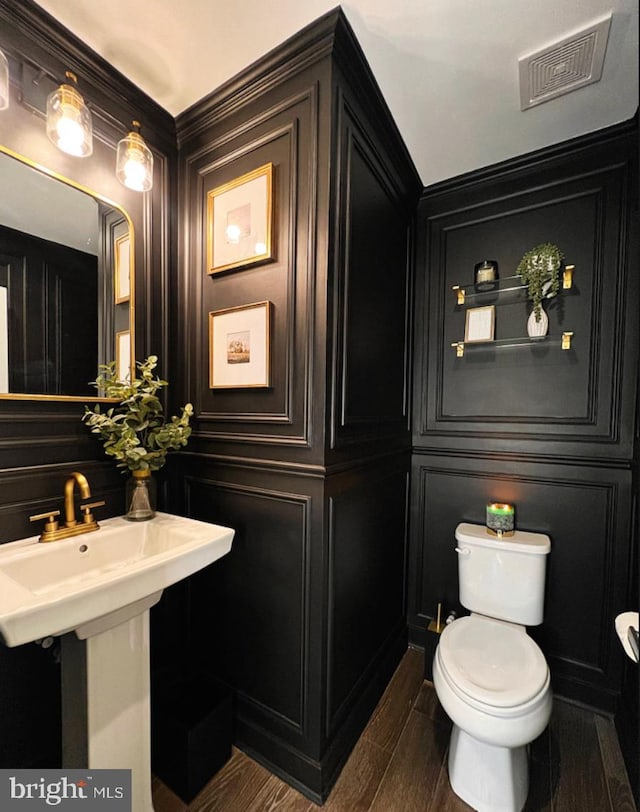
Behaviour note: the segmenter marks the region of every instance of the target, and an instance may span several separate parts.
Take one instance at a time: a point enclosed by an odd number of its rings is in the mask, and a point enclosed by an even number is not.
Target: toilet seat
[[[458,619],[444,629],[436,652],[443,675],[450,687],[461,699],[477,709],[500,716],[519,715],[539,701],[540,695],[548,690],[550,679],[549,670],[544,656],[535,642],[528,636],[524,627],[476,615]]]

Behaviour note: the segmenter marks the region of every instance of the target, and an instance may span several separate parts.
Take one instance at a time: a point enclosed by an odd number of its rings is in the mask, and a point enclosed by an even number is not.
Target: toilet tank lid
[[[516,530],[513,535],[505,537],[498,537],[490,532],[485,526],[466,523],[461,523],[456,527],[455,537],[458,542],[505,550],[510,550],[523,553],[541,555],[548,554],[550,550],[550,540],[548,535]]]

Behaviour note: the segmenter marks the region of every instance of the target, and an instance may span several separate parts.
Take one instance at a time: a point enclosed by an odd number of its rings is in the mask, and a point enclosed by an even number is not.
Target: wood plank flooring
[[[450,722],[439,704],[431,683],[423,681],[423,653],[410,648],[401,662],[325,804],[320,808],[235,747],[228,762],[190,804],[185,804],[156,777],[153,782],[154,812],[340,812],[469,812],[470,808],[453,794],[448,783],[446,760]],[[550,726],[531,747],[530,771],[531,787],[525,812],[636,812],[612,720],[556,699]]]

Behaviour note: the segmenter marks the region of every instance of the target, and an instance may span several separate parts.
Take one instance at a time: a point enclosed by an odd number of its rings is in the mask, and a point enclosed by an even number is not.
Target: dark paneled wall
[[[185,367],[179,399],[195,402],[195,429],[188,451],[173,462],[170,484],[173,509],[236,528],[233,551],[216,567],[192,579],[188,591],[172,595],[176,615],[190,618],[189,666],[229,684],[236,694],[236,742],[318,801],[325,796],[406,644],[404,584],[410,436],[408,411],[409,229],[419,190],[416,174],[342,13],[333,11],[178,119],[181,201],[179,308],[174,343]],[[207,193],[268,162],[274,165],[276,254],[271,262],[210,275],[206,271]],[[208,313],[265,300],[271,302],[271,385],[265,389],[209,389]],[[158,668],[171,680],[172,651],[166,650]],[[156,625],[158,637],[172,625],[166,606]]]
[[[637,577],[633,562],[632,480],[638,362],[637,185],[637,131],[635,122],[427,190],[418,208],[419,253],[416,292],[414,454],[413,459],[409,620],[411,637],[419,642],[439,600],[456,607],[458,591],[454,530],[460,521],[484,524],[485,502],[495,500],[515,502],[517,527],[551,536],[544,624],[530,633],[538,640],[550,664],[556,693],[608,710],[615,709],[621,687],[622,654],[612,624],[617,613],[630,609],[631,588]],[[484,294],[458,307],[452,285],[472,285],[474,264],[485,258],[498,260],[501,277],[512,275],[523,253],[547,240],[564,250],[566,264],[575,264],[574,287],[546,304],[552,340],[544,345],[466,349],[461,359],[451,345],[464,337],[465,314],[470,307],[495,304],[496,339],[525,336],[528,305],[524,297]],[[557,340],[563,331],[574,331],[571,350],[562,351]]]
[[[168,335],[162,332],[166,319],[170,252],[168,189],[175,158],[175,124],[170,117],[33,3],[0,0],[0,47],[13,65],[25,64],[61,81],[67,68],[78,74],[80,89],[93,112],[94,154],[86,159],[72,158],[57,150],[46,138],[44,117],[19,102],[17,85],[12,88],[11,106],[0,114],[0,144],[120,204],[131,216],[136,237],[136,351],[138,359],[154,351],[163,359],[162,374],[170,374],[166,367]],[[35,534],[29,516],[62,507],[64,481],[71,471],[79,469],[88,476],[94,497],[107,500],[98,517],[123,513],[123,479],[80,421],[84,402],[0,400],[0,543]],[[0,644],[0,717],[0,764],[4,767],[55,766],[59,756],[59,670],[50,653],[30,644],[9,650]],[[133,118],[142,121],[146,140],[155,154],[154,191],[144,196],[127,191],[115,178],[115,152],[117,141],[128,131]],[[86,303],[78,293],[75,305],[80,313]],[[54,217],[64,216],[64,212],[53,212]]]

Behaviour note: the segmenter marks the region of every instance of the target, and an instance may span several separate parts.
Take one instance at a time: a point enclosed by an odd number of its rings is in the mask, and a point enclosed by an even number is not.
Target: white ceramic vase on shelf
[[[536,315],[535,310],[532,310],[527,322],[527,332],[530,337],[539,337],[547,335],[549,323],[547,315],[543,308],[541,308],[539,321],[536,320]]]

